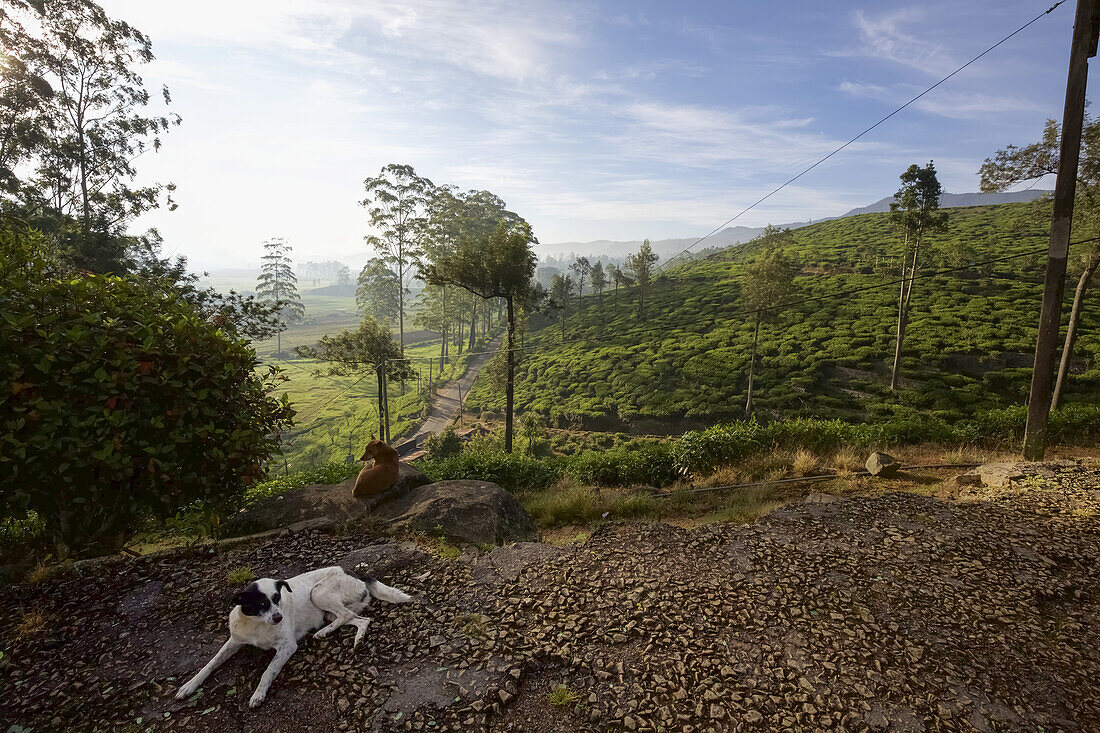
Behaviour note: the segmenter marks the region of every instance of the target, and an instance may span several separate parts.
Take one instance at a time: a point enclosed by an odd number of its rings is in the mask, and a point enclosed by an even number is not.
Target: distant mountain
[[[641,240],[620,241],[604,240],[595,240],[588,242],[572,242],[540,244],[535,247],[537,254],[544,258],[549,255],[559,258],[573,253],[577,256],[605,255],[616,259],[637,251],[641,244]],[[1010,203],[1033,200],[1053,191],[1034,189],[1028,191],[988,194],[983,193],[941,194],[941,207],[949,208]],[[746,242],[765,231],[763,227],[734,226],[724,229],[703,241],[695,249],[714,247],[726,247]],[[894,197],[888,196],[866,207],[853,209],[837,217],[826,217],[814,221],[794,222],[777,225],[783,228],[797,229],[817,222],[826,221],[869,213],[886,213]],[[662,262],[678,254],[698,241],[699,237],[689,238],[677,238],[651,241],[651,246],[660,257]]]
[[[1022,191],[1002,193],[965,193],[961,194],[943,193],[940,199],[940,208],[950,208],[1022,202],[1033,200],[1054,191],[1033,189]],[[881,213],[888,212],[894,199],[890,195],[868,206],[850,210],[838,218],[870,213]]]

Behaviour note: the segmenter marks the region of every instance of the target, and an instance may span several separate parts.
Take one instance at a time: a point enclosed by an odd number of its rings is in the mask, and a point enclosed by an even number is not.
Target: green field
[[[897,286],[795,305],[762,327],[755,397],[759,417],[838,417],[858,421],[896,414],[931,414],[949,421],[964,419],[978,411],[1020,403],[1027,394],[1041,290],[1042,264],[1038,255],[917,281],[899,392],[888,391],[898,299]],[[655,283],[646,303],[647,321],[638,322],[634,290],[586,297],[570,316],[564,342],[557,324],[533,319],[528,344],[540,347],[522,356],[517,372],[516,409],[550,416],[552,424],[614,430],[624,428],[676,432],[743,415],[752,324],[741,312],[740,283],[754,247],[735,247],[675,268]],[[815,298],[896,279],[880,258],[896,256],[900,240],[885,214],[869,214],[816,224],[796,231],[784,252],[799,264],[794,299]],[[956,264],[1039,250],[1045,245],[1047,226],[1032,203],[952,209],[949,230],[930,239],[942,256],[921,275]],[[1100,303],[1094,297],[1085,311],[1067,401],[1096,400],[1100,393]],[[501,412],[503,398],[486,384],[478,384],[466,403],[471,411]]]
[[[315,375],[318,362],[304,359],[287,359],[268,362],[284,369],[285,390],[297,412],[295,427],[284,435],[283,465],[272,464],[276,470],[298,470],[346,458],[350,453],[357,460],[370,436],[379,433],[376,379],[373,372],[362,377],[332,377]],[[421,371],[422,379],[407,382],[404,397],[399,383],[390,383],[389,400],[391,414],[390,433],[393,441],[406,437],[421,423],[427,407],[428,357],[432,358],[431,378],[434,385],[456,378],[465,372],[468,361],[467,353],[448,358],[443,374],[439,373],[439,338],[406,347],[406,356],[413,360],[413,368]],[[489,339],[481,338],[477,347],[484,347]]]

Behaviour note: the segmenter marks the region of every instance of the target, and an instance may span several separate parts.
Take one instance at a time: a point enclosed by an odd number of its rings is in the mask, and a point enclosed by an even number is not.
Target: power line
[[[659,272],[671,263],[751,210],[851,145],[956,75],[1032,25],[1046,15],[1050,14],[1067,0],[1059,0],[1055,4],[942,78],[853,137],[757,200],[717,227],[698,239],[686,248],[669,259],[658,268]]]

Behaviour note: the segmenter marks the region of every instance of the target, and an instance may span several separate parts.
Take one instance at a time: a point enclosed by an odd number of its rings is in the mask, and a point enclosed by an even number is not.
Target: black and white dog
[[[371,621],[358,615],[375,598],[392,603],[402,603],[414,600],[409,595],[369,577],[361,579],[347,573],[340,567],[327,567],[302,574],[286,580],[261,579],[252,583],[232,599],[233,608],[229,617],[230,638],[210,661],[191,679],[179,689],[176,698],[183,699],[194,693],[210,674],[246,644],[275,650],[275,655],[265,671],[249,702],[250,707],[256,707],[262,703],[273,680],[298,647],[299,640],[315,628],[314,638],[322,638],[343,625],[350,624],[357,628],[353,647],[360,643]]]

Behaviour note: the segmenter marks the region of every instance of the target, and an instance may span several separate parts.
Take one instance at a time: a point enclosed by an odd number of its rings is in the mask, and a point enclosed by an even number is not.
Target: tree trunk
[[[1082,302],[1090,280],[1100,264],[1100,254],[1083,270],[1077,285],[1062,353],[1054,392],[1052,400],[1051,409],[1058,408],[1061,400],[1061,396],[1067,380],[1078,331]]]
[[[476,301],[471,309],[470,333],[468,350],[472,351],[475,347],[476,326],[477,318],[477,314]]]
[[[380,364],[377,368],[378,401],[379,421],[379,435],[381,439],[385,440],[385,407],[383,398],[384,392],[383,366]]]
[[[891,391],[896,390],[899,378],[901,352],[907,315],[906,311],[908,302],[907,291],[907,282],[909,269],[907,252],[908,244],[908,233],[904,243],[902,275],[899,293],[899,305],[895,347],[895,355],[892,370],[890,386]]]
[[[746,418],[751,417],[753,408],[753,397],[754,373],[760,324],[760,317],[757,313],[753,336],[753,342],[750,359],[750,365],[748,379],[746,410]]]
[[[513,435],[514,376],[514,341],[515,319],[513,300],[513,296],[509,295],[506,299],[507,303],[508,332],[507,337],[506,367],[507,371],[506,384],[505,446],[505,452],[512,453]]]

